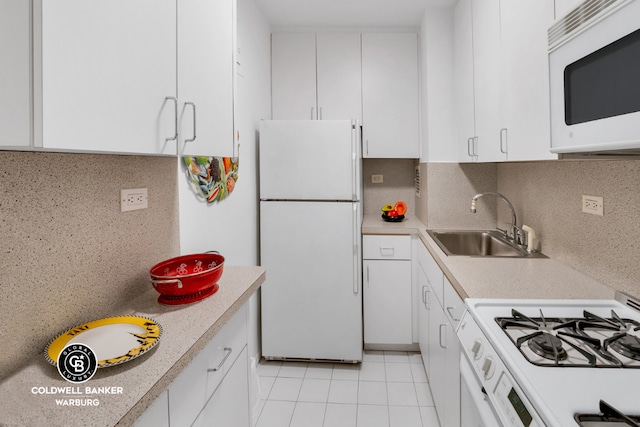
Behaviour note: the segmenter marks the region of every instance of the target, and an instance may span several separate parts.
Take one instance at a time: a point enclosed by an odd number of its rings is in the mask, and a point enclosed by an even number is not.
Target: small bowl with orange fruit
[[[407,210],[407,206],[405,202],[401,201],[397,201],[394,205],[388,204],[385,205],[381,208],[382,212],[382,220],[389,222],[400,222],[405,218],[405,214]]]

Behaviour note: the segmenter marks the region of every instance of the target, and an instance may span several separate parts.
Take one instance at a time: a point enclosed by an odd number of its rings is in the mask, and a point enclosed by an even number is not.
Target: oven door
[[[482,392],[483,387],[476,378],[471,366],[464,353],[460,356],[461,392],[461,427],[501,427],[503,424],[496,415],[486,394]]]

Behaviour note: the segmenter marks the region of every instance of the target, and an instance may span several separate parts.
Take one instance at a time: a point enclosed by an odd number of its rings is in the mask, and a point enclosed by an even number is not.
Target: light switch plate
[[[383,175],[381,174],[374,174],[372,175],[371,176],[371,182],[374,183],[383,183]]]

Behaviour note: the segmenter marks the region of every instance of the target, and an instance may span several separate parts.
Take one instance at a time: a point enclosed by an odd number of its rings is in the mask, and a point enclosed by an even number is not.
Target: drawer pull
[[[454,313],[453,312],[455,308],[456,307],[446,307],[446,309],[451,318],[456,322],[460,321],[461,319],[455,317]]]
[[[380,254],[383,256],[394,256],[394,251],[395,253],[394,247],[380,247]]]
[[[208,369],[208,372],[215,372],[221,369],[232,352],[232,348],[226,347],[225,346],[224,350],[226,353],[224,357],[220,363],[216,368]]]

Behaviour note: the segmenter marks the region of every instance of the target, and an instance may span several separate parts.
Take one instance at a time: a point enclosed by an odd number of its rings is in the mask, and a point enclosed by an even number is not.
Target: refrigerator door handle
[[[357,142],[356,126],[352,124],[351,138],[352,152],[352,191],[353,201],[358,200],[357,189],[358,184],[357,163],[358,159]]]
[[[361,273],[361,263],[359,255],[358,228],[358,208],[357,204],[353,204],[353,210],[352,215],[353,221],[352,226],[353,224],[353,293],[357,295],[359,292],[359,285]]]

